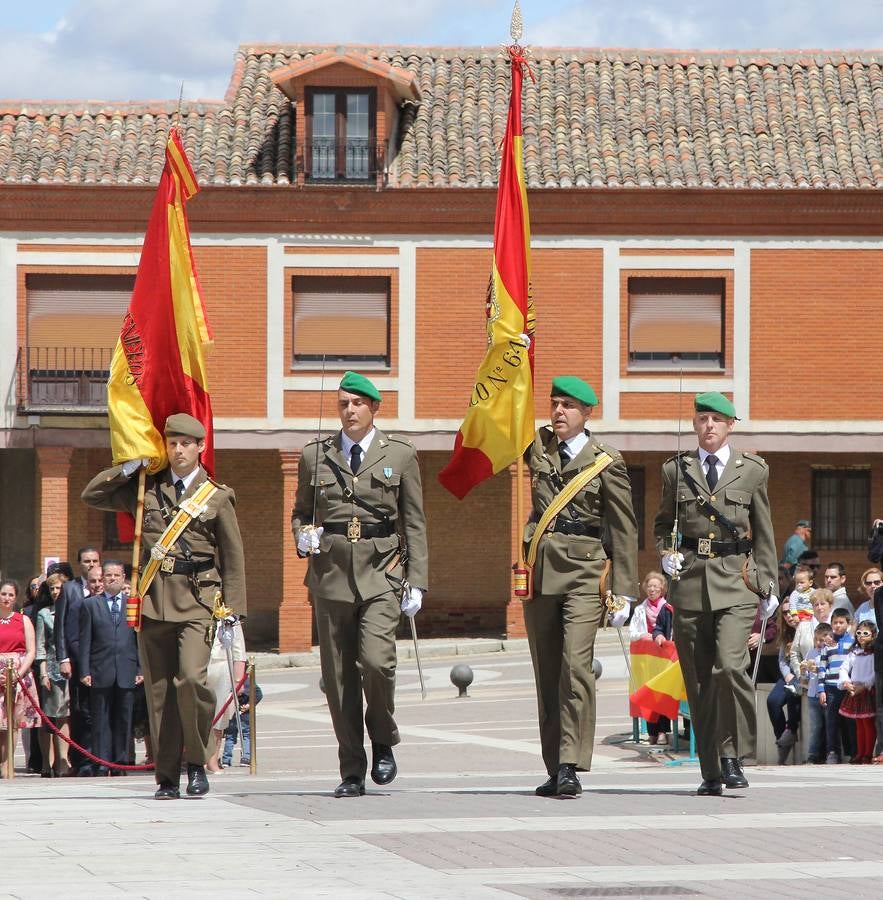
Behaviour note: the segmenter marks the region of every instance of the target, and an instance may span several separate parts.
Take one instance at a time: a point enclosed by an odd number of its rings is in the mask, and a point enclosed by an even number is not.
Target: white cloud
[[[183,80],[186,98],[222,98],[231,74],[234,52],[239,43],[498,44],[507,34],[512,0],[386,0],[382,5],[356,0],[124,0],[71,0],[56,26],[46,33],[27,33],[0,26],[0,97],[38,99],[175,99]],[[617,0],[522,0],[526,41],[533,45],[707,48],[808,47],[841,48],[883,45],[883,23],[878,24],[880,0],[854,0],[848,7],[825,0],[781,0],[775,4],[760,0],[686,0],[679,5],[666,0],[639,0],[630,4]]]

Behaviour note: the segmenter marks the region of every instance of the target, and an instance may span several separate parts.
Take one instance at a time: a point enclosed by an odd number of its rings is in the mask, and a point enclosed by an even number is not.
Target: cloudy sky
[[[380,4],[360,0],[35,0],[5,4],[0,30],[0,98],[35,99],[175,99],[183,81],[185,98],[221,98],[228,82],[236,45],[248,42],[497,45],[506,39],[513,0],[381,0]],[[533,45],[726,49],[741,48],[883,48],[883,0],[857,0],[841,5],[831,0],[680,0],[594,0],[522,0],[526,42]]]

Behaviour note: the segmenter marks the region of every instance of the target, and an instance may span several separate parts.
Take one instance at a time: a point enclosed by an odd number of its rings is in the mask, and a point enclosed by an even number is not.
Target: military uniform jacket
[[[380,518],[346,496],[332,468],[332,463],[341,471],[345,487],[385,514],[396,533],[388,537],[367,538],[352,542],[344,535],[323,533],[320,554],[311,556],[305,584],[314,596],[341,601],[369,600],[392,592],[394,588],[387,576],[406,577],[411,584],[424,590],[428,588],[428,551],[421,479],[416,450],[405,438],[386,435],[377,429],[355,476],[341,448],[341,434],[307,444],[303,449],[299,465],[297,493],[291,522],[294,535],[302,525],[344,525],[354,517],[366,524],[381,524]],[[407,542],[408,560],[405,573],[399,565],[386,573],[399,548],[399,532]],[[313,522],[314,498],[316,520]]]
[[[229,487],[220,484],[217,492],[209,499],[206,510],[190,522],[183,534],[196,562],[212,561],[213,566],[197,574],[200,603],[194,596],[190,575],[158,572],[142,602],[142,615],[152,619],[170,621],[187,621],[210,618],[216,590],[222,590],[224,603],[239,615],[246,615],[246,591],[243,548],[235,510],[235,494]],[[170,475],[171,470],[167,468],[154,475],[147,475],[143,514],[142,547],[142,572],[153,547],[167,527],[170,512],[176,509],[178,503]],[[98,473],[82,492],[82,500],[89,505],[103,510],[124,511],[135,514],[139,478],[125,476],[120,465]],[[201,467],[181,499],[188,499],[209,477]],[[180,541],[174,545],[172,552],[176,558],[184,559]],[[157,485],[164,500],[165,515],[157,495]]]
[[[697,449],[682,454],[686,467],[704,497],[737,527],[739,540],[751,538],[753,546],[748,572],[752,584],[767,589],[771,580],[777,586],[777,557],[768,499],[768,465],[759,455],[733,449],[713,493],[709,492]],[[746,586],[741,575],[746,554],[736,554],[706,558],[691,550],[681,548],[684,558],[680,580],[672,586],[667,599],[674,607],[692,611],[724,609],[736,605],[755,602],[757,598]],[[699,503],[693,490],[678,471],[677,457],[671,457],[662,466],[662,497],[654,528],[657,548],[661,554],[670,550],[675,503],[679,511],[678,527],[682,537],[729,542],[737,540],[730,530],[722,526],[709,508]]]
[[[540,429],[524,457],[531,472],[532,513],[524,531],[525,545],[529,544],[541,516],[560,490],[559,475],[564,484],[581,471],[591,466],[603,450],[614,459],[602,473],[587,484],[559,514],[559,518],[575,520],[604,531],[604,542],[596,537],[549,532],[540,540],[533,576],[535,594],[561,595],[576,591],[598,592],[598,584],[608,558],[604,543],[608,545],[612,562],[612,575],[607,585],[614,593],[634,597],[638,589],[637,560],[637,526],[632,504],[631,488],[625,463],[618,451],[591,438],[584,448],[562,468],[557,449],[558,441],[551,428],[547,426]]]

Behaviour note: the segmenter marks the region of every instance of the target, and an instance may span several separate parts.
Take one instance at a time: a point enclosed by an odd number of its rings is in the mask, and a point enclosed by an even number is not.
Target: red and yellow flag
[[[660,715],[673,719],[678,715],[680,701],[686,699],[686,691],[683,676],[674,643],[666,640],[660,647],[653,640],[632,640],[630,647],[632,675],[636,690],[630,697],[630,715],[652,722],[657,721]]]
[[[203,349],[212,339],[192,253],[185,204],[198,190],[196,178],[176,129],[171,129],[166,148],[166,158],[143,246],[133,293],[112,360],[108,388],[108,410],[114,463],[141,458],[150,458],[149,472],[157,472],[167,464],[163,431],[165,420],[171,414],[185,412],[200,420],[206,427],[206,446],[201,463],[210,474],[214,469],[212,414]]]
[[[442,485],[461,499],[477,484],[507,467],[526,449],[534,434],[533,372],[535,319],[530,284],[530,231],[527,196],[523,166],[523,146],[521,118],[523,72],[526,64],[522,48],[513,45],[509,50],[511,60],[512,88],[502,152],[494,232],[494,255],[487,302],[488,350],[474,383],[468,411],[456,438],[452,456],[438,477]],[[530,346],[524,339],[524,334],[530,338]]]

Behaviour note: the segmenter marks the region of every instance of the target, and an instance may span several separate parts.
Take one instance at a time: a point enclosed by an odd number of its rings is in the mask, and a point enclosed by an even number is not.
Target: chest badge
[[[393,468],[391,467],[384,467],[383,470],[384,475],[387,480],[392,476],[393,472]]]

